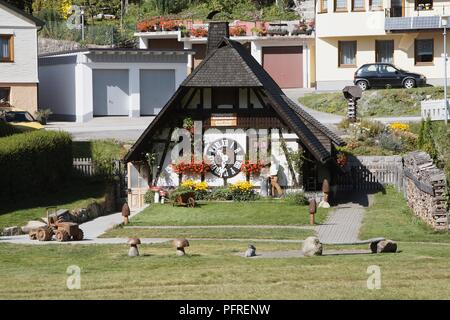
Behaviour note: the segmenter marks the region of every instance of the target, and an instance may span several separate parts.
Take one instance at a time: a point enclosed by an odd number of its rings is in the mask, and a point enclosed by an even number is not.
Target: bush
[[[148,204],[154,203],[154,198],[155,192],[150,190],[149,190],[145,193],[144,197],[144,201],[147,205]]]
[[[32,193],[39,193],[58,188],[72,173],[72,143],[70,135],[64,132],[49,131],[39,130],[0,138],[0,174],[1,180],[0,191],[0,195],[12,197],[17,194]]]
[[[212,191],[208,197],[209,200],[223,201],[232,200],[232,195],[231,191],[227,188],[217,188],[213,190]]]
[[[403,144],[400,138],[392,134],[388,133],[384,133],[379,136],[379,138],[380,146],[385,149],[396,152],[400,152],[403,148]]]
[[[22,133],[22,130],[15,126],[14,126],[2,121],[0,121],[0,138],[10,136],[15,134]]]
[[[304,192],[300,191],[294,191],[296,192],[287,193],[286,196],[286,200],[289,204],[294,205],[308,205],[309,203],[309,201],[305,195]]]

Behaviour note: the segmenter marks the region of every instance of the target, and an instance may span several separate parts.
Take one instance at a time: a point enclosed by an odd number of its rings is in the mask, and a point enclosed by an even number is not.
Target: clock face
[[[206,157],[211,167],[211,173],[218,177],[223,178],[230,178],[236,176],[240,172],[244,159],[245,154],[244,150],[235,140],[227,138],[223,138],[215,141],[210,144],[206,151]]]

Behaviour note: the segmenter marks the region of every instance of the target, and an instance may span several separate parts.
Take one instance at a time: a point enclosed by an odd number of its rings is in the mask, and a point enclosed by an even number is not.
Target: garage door
[[[140,115],[156,115],[168,101],[175,91],[175,70],[140,70],[140,104],[141,106]]]
[[[94,116],[128,116],[129,112],[129,79],[128,70],[103,70],[97,69],[93,71],[93,112]]]
[[[302,46],[289,46],[287,47],[263,47],[262,54],[263,52],[263,67],[277,83],[282,88],[299,88],[303,87],[303,61]]]

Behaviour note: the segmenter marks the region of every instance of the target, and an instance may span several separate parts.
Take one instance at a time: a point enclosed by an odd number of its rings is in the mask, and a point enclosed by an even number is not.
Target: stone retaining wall
[[[405,188],[405,192],[407,201],[414,214],[431,226],[436,230],[448,230],[447,211],[446,188],[447,185],[445,173],[434,165],[433,161],[427,153],[420,151],[416,151],[406,154],[404,158]]]

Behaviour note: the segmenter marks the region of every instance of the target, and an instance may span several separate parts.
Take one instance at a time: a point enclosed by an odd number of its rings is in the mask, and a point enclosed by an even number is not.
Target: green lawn
[[[420,116],[420,101],[427,99],[443,99],[443,87],[421,87],[408,90],[406,89],[392,89],[370,90],[363,93],[363,97],[358,102],[358,113],[361,117],[382,116]],[[312,109],[325,112],[342,115],[347,115],[347,102],[344,98],[342,92],[335,92],[331,93],[316,93],[308,94],[298,100],[306,106]]]
[[[397,254],[329,256],[307,258],[251,259],[239,257],[235,254],[246,250],[247,243],[242,242],[192,241],[185,257],[176,257],[174,248],[170,244],[140,245],[141,257],[127,258],[128,245],[57,245],[35,246],[0,244],[0,299],[203,299],[448,299],[450,290],[450,245],[398,243],[402,252]],[[66,270],[71,264],[81,267],[81,290],[68,290],[66,286],[67,276]],[[381,268],[381,290],[368,290],[366,284],[368,277],[367,268],[375,264]],[[299,250],[300,244],[255,243],[257,251],[288,250]]]
[[[127,228],[117,228],[101,236],[106,238],[111,237],[128,237],[151,238],[176,238],[181,237],[188,238],[223,239],[305,239],[306,237],[314,235],[314,231],[306,229],[282,228],[246,228],[239,227],[235,228],[193,228],[183,229],[179,228],[173,229],[159,228],[149,229]]]
[[[413,215],[412,211],[408,207],[402,194],[398,193],[393,187],[388,187],[385,196],[381,193],[376,194],[374,198],[374,204],[370,207],[366,209],[363,225],[360,232],[360,239],[366,239],[381,236],[398,241],[436,242],[450,242],[450,234],[447,232],[434,232],[430,227],[417,217]]]
[[[84,182],[76,180],[72,183],[62,187],[59,191],[51,192],[41,196],[25,195],[18,201],[6,203],[4,202],[0,208],[0,229],[11,226],[23,226],[30,220],[40,218],[45,216],[45,208],[49,206],[58,206],[59,208],[74,209],[84,207],[94,201],[100,201],[104,199],[105,193],[105,184],[100,182],[94,183]]]
[[[119,159],[126,152],[122,144],[116,141],[111,139],[105,140],[78,141],[73,141],[72,146],[73,153],[73,157],[78,158],[92,158]]]
[[[307,206],[290,205],[282,201],[256,201],[254,202],[207,202],[199,204],[197,208],[174,207],[170,204],[161,205],[159,204],[152,204],[146,209],[131,220],[131,225],[141,226],[176,225],[180,226],[187,225],[291,225],[305,225],[309,223],[309,214]],[[328,209],[319,209],[316,215],[316,222],[319,223],[324,221],[327,215]]]

